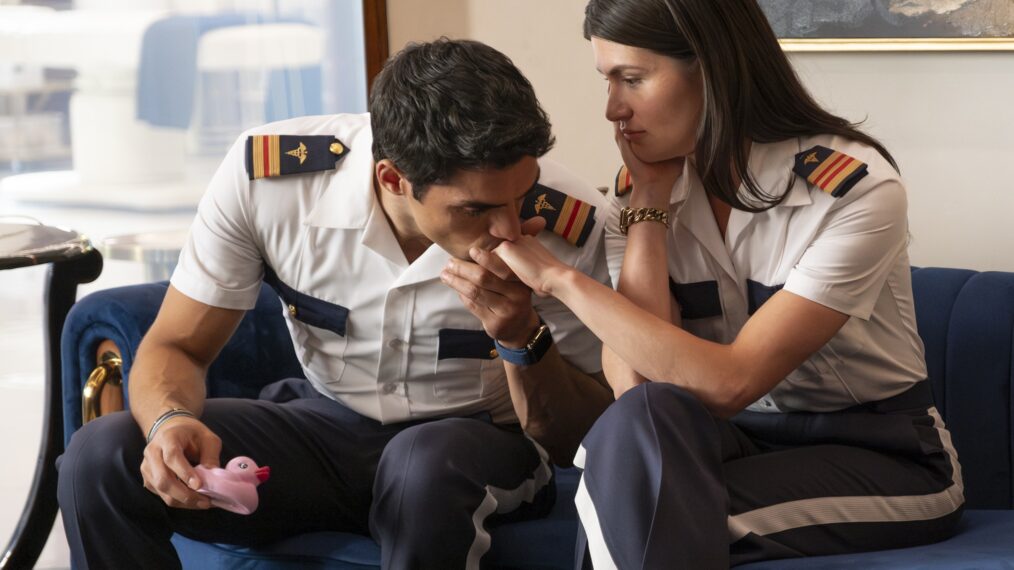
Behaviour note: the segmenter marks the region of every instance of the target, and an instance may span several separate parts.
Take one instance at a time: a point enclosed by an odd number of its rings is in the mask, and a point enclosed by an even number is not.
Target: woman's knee
[[[646,382],[628,390],[603,413],[596,425],[605,424],[612,429],[621,428],[625,426],[637,426],[650,424],[653,419],[662,417],[662,414],[677,413],[697,413],[706,410],[698,398],[685,389],[672,384],[660,382]]]

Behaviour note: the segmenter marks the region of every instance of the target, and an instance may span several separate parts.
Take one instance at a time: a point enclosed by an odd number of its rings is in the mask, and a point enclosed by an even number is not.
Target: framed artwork
[[[758,0],[785,51],[969,51],[1014,50],[1014,0]]]

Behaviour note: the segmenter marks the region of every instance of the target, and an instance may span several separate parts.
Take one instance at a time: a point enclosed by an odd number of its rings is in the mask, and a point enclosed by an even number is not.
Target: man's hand
[[[469,252],[475,263],[458,259],[450,260],[441,275],[442,281],[456,291],[464,304],[482,323],[487,334],[509,348],[523,347],[539,324],[539,318],[532,306],[532,290],[518,280],[498,256],[491,252],[474,248]]]
[[[207,509],[211,507],[209,498],[195,491],[201,487],[202,482],[190,463],[194,460],[207,467],[218,467],[222,441],[210,429],[197,419],[180,417],[167,421],[157,432],[145,449],[141,470],[145,488],[156,494],[170,507],[192,509]]]

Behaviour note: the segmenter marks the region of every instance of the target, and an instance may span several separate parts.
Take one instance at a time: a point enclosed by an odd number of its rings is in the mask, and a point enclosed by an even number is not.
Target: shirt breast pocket
[[[437,398],[449,403],[463,403],[481,398],[484,394],[485,378],[492,367],[499,365],[493,339],[482,330],[450,329],[440,329],[435,373],[434,393]]]
[[[676,283],[671,277],[669,283],[671,292],[679,304],[682,319],[688,320],[712,318],[723,314],[721,298],[717,281],[705,281],[690,283]]]
[[[344,359],[347,342],[347,330],[350,311],[344,306],[326,301],[298,291],[282,282],[272,271],[266,270],[265,280],[278,294],[290,318],[308,326],[304,327],[293,327],[295,331],[294,342],[302,351],[302,365],[309,366],[316,360],[315,367],[326,375],[325,381],[334,382],[340,381],[344,368]]]

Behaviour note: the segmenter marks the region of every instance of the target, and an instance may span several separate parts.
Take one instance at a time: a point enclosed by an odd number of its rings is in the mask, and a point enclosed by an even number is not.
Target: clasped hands
[[[441,280],[456,292],[466,308],[480,319],[487,334],[508,348],[520,348],[526,344],[539,325],[539,317],[532,307],[532,293],[542,296],[547,296],[540,276],[552,267],[570,269],[554,257],[535,237],[545,226],[545,220],[539,216],[523,223],[521,237],[513,242],[504,242],[492,250],[472,248],[469,253],[472,261],[452,258],[441,272]]]

